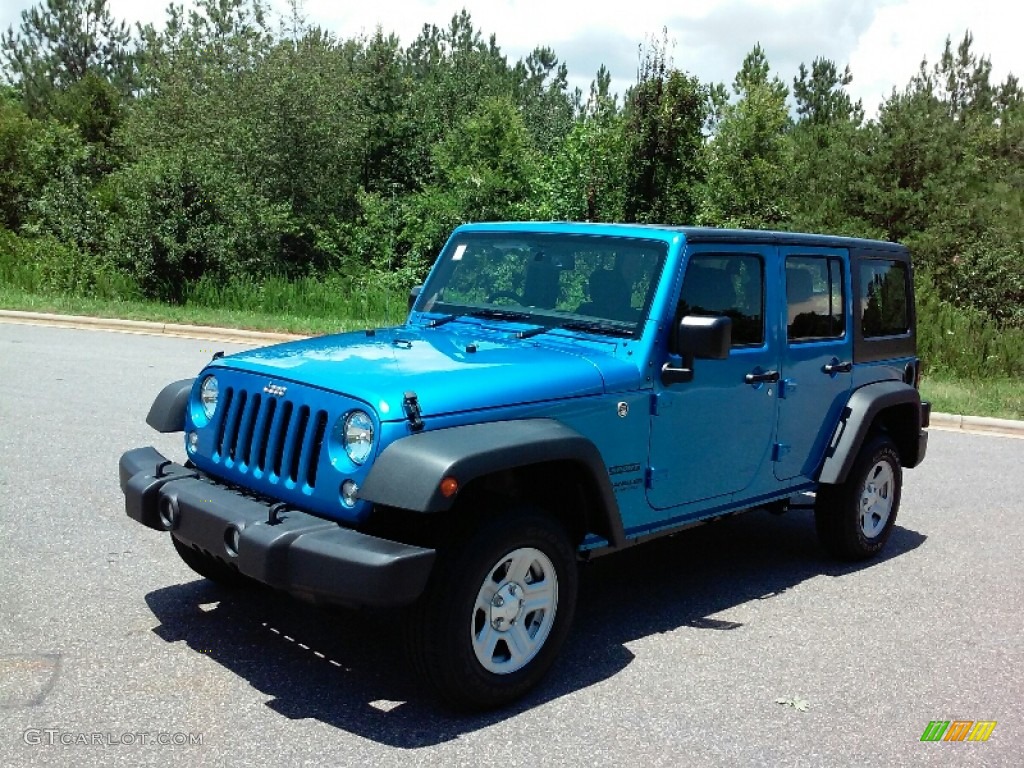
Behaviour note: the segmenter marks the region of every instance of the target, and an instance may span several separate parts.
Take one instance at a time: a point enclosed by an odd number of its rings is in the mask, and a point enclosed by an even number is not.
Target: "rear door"
[[[785,291],[784,343],[782,353],[777,435],[774,450],[774,472],[778,480],[812,476],[823,457],[832,429],[848,399],[851,386],[853,357],[852,330],[847,322],[852,310],[849,253],[843,248],[781,247],[780,253]]]

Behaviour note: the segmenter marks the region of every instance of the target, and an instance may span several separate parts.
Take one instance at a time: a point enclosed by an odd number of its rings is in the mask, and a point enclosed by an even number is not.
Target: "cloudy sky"
[[[850,66],[854,77],[850,90],[855,98],[862,98],[869,117],[894,86],[902,89],[925,56],[932,63],[940,54],[947,35],[957,43],[969,28],[975,37],[974,51],[991,56],[995,79],[1001,81],[1009,71],[1024,79],[1024,52],[1019,33],[1024,27],[1024,5],[1017,0],[701,0],[639,0],[605,3],[579,0],[362,0],[304,0],[303,7],[308,20],[343,38],[374,30],[378,25],[410,43],[425,22],[444,26],[464,6],[485,35],[496,34],[499,46],[514,61],[539,45],[549,45],[568,66],[572,84],[586,91],[599,65],[603,63],[613,72],[613,88],[620,93],[636,78],[639,43],[667,26],[675,65],[707,82],[731,82],[746,53],[760,41],[775,73],[790,85],[800,63],[820,55]],[[162,22],[166,0],[107,0],[114,16],[132,22]],[[4,0],[0,9],[0,28],[18,24],[21,11],[43,0]],[[271,7],[285,11],[286,0],[270,0]]]

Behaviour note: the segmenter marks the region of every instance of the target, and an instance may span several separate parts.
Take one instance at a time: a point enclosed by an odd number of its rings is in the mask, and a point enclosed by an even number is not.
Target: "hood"
[[[605,391],[608,378],[619,388],[627,380],[638,381],[637,367],[614,357],[615,342],[586,343],[561,337],[556,342],[512,338],[509,333],[460,324],[433,328],[401,327],[312,338],[235,354],[214,362],[211,367],[226,367],[267,376],[273,381],[289,380],[360,399],[376,409],[382,420],[404,419],[402,403],[405,392],[416,392],[423,417],[465,411],[600,394]]]

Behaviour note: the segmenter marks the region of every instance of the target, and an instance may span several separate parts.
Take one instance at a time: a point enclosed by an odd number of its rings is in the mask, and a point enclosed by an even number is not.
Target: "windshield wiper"
[[[571,330],[575,330],[610,336],[633,336],[633,331],[599,322],[594,321],[576,320],[561,323],[556,327]]]
[[[449,314],[441,317],[432,319],[427,323],[427,327],[432,328],[438,327],[453,321],[457,319],[457,315]]]
[[[470,316],[489,318],[518,321],[528,321],[532,320],[532,316],[527,313],[508,310],[487,308],[472,311],[468,313]]]
[[[538,327],[515,333],[515,337],[519,339],[527,339],[547,332],[552,329],[547,326],[538,326]]]

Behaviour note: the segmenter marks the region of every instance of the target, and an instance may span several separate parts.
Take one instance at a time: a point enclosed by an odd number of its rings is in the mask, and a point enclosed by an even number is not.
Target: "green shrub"
[[[273,276],[261,282],[248,277],[236,277],[223,281],[208,275],[187,288],[187,304],[192,306],[250,312],[269,315],[324,319],[351,320],[374,326],[400,322],[407,313],[407,297],[410,284],[395,286],[395,277],[370,273],[359,277],[334,274],[321,277],[305,277],[293,280]]]
[[[919,276],[917,289],[918,351],[924,363],[925,373],[973,379],[1009,377],[1024,376],[1024,328],[1007,325],[1001,326],[982,311],[957,307],[940,299],[928,276],[923,274]]]
[[[135,163],[119,172],[111,182],[116,203],[110,226],[108,248],[118,266],[136,282],[145,297],[173,303],[184,303],[190,285],[207,278],[221,284],[242,274],[255,281],[270,270],[281,249],[281,237],[290,230],[285,206],[269,203],[229,171],[199,157],[168,153]]]

